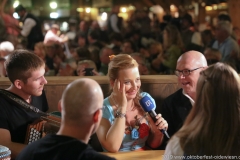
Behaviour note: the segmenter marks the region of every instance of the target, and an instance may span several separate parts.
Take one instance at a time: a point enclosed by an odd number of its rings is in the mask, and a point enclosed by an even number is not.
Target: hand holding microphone
[[[161,114],[156,114],[155,110],[153,109],[155,108],[154,104],[151,99],[147,96],[143,97],[140,101],[140,103],[145,112],[148,112],[151,117],[160,130],[160,131],[166,135],[166,137],[170,138],[166,130],[167,124],[163,117],[162,119],[162,117]]]

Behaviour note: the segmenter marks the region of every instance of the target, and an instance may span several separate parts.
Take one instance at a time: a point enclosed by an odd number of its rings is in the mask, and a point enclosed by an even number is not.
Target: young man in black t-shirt
[[[47,82],[44,77],[45,69],[45,65],[44,61],[34,54],[26,50],[15,50],[9,57],[6,61],[5,64],[7,75],[12,84],[10,87],[5,90],[1,90],[0,101],[0,144],[8,147],[11,151],[11,157],[15,158],[26,145],[23,144],[26,136],[27,126],[40,117],[41,116],[20,106],[19,104],[3,95],[4,91],[6,94],[11,93],[17,99],[32,105],[44,112],[48,111],[48,106],[45,94],[44,95],[43,88]]]

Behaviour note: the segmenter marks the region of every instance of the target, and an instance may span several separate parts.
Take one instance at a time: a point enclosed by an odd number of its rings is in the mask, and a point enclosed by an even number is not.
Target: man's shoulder
[[[178,90],[172,94],[168,96],[168,97],[163,100],[163,107],[169,105],[172,107],[177,106],[175,105],[180,106],[191,105],[190,100],[182,93],[183,91],[184,90],[180,89]]]
[[[170,95],[166,98],[165,98],[164,102],[166,99],[166,101],[171,100],[178,99],[183,96],[184,96],[182,92],[184,91],[181,89],[178,90]]]

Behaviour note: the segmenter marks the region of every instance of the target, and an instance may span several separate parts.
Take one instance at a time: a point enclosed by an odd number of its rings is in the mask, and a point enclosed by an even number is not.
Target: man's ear
[[[93,118],[94,123],[96,123],[101,120],[101,116],[100,118],[101,115],[100,114],[101,110],[98,110],[94,113]]]
[[[18,89],[22,89],[22,88],[24,84],[22,80],[16,79],[14,82],[14,86]]]
[[[62,110],[62,99],[60,99],[58,103],[58,111],[61,112]]]

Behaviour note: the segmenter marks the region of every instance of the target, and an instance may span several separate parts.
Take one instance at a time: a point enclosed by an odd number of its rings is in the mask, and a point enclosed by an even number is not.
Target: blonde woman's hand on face
[[[115,107],[119,107],[126,108],[127,106],[127,100],[125,92],[125,84],[116,79],[114,82],[113,90],[112,95],[114,100],[116,104],[114,105],[118,105]]]
[[[163,118],[161,114],[157,114],[156,118],[157,120],[155,123],[155,124],[159,130],[163,129],[167,130],[168,129],[168,125],[167,121]]]

